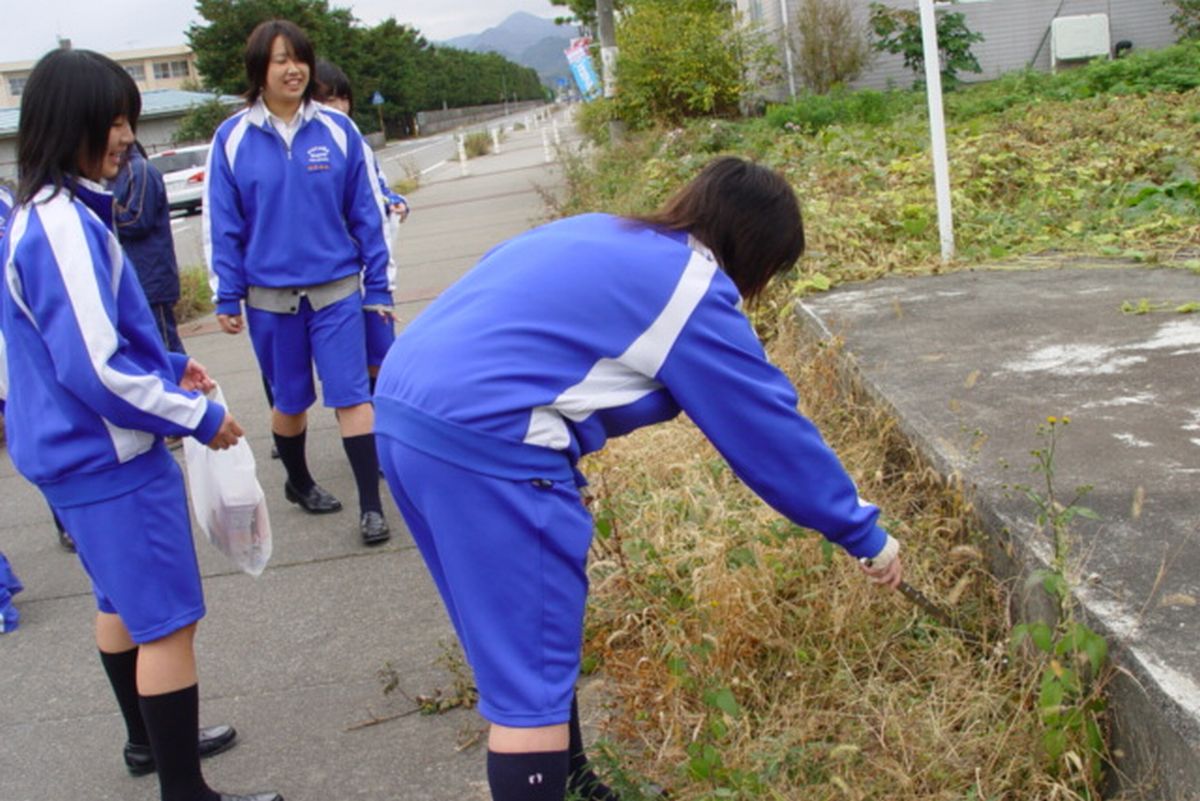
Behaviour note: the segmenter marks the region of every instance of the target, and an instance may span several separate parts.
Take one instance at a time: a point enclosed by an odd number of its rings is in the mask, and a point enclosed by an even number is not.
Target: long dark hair
[[[675,194],[657,212],[632,218],[643,223],[676,231],[686,231],[711,250],[722,268],[748,301],[755,299],[775,275],[790,269],[803,253],[805,242],[801,213],[795,191],[780,174],[768,168],[734,157],[720,157],[708,163],[695,178]]]
[[[316,85],[314,99],[323,103],[333,98],[345,98],[349,105],[348,114],[353,111],[353,92],[351,83],[345,72],[324,58],[317,60],[314,76],[314,81]]]
[[[309,66],[309,79],[302,99],[306,101],[312,98],[315,86],[315,53],[309,37],[299,26],[287,20],[273,19],[262,22],[256,26],[248,37],[244,53],[244,61],[249,88],[246,94],[247,102],[252,104],[258,99],[265,85],[271,58],[272,45],[276,37],[282,36],[287,44],[291,55]]]
[[[28,79],[22,99],[17,140],[19,186],[16,199],[18,203],[29,203],[43,186],[54,185],[55,194],[79,175],[79,164],[99,162],[107,151],[109,134],[114,120],[123,115],[135,129],[141,109],[141,99],[136,84],[125,70],[106,56],[87,50],[60,50],[50,51],[38,61]]]

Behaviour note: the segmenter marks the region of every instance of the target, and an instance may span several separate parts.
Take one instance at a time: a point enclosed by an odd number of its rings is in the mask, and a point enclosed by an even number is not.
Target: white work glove
[[[874,583],[885,585],[893,589],[898,588],[902,580],[902,568],[899,553],[901,543],[889,534],[884,546],[874,557],[865,558],[860,560],[860,565],[862,569]]]

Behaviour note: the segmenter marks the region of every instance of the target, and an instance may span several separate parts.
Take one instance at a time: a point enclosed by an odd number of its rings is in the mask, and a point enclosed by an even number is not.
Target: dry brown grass
[[[848,557],[779,518],[740,483],[696,428],[686,419],[648,429],[618,441],[585,465],[598,496],[593,508],[600,526],[591,567],[593,589],[586,636],[586,660],[603,682],[611,711],[604,728],[626,769],[669,785],[675,799],[934,800],[1085,798],[1044,766],[1039,749],[1040,728],[1034,701],[1040,667],[1026,663],[1007,666],[1005,592],[981,564],[970,504],[955,487],[923,464],[890,417],[842,382],[832,347],[801,347],[786,314],[782,319],[771,355],[800,389],[804,409],[842,458],[864,495],[883,507],[886,526],[905,543],[906,579],[958,614],[965,628],[983,635],[985,653],[978,652],[919,613],[898,594],[871,586]]]

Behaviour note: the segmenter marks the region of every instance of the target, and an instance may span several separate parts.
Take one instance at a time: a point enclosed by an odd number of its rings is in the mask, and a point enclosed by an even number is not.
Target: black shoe
[[[230,795],[219,792],[219,797],[220,801],[285,801],[280,794],[272,792],[265,793],[258,793],[247,795]]]
[[[219,725],[198,729],[198,756],[203,759],[223,752],[235,746],[237,731],[230,725]],[[140,776],[155,772],[156,766],[150,745],[133,744],[127,742],[124,748],[124,761],[130,773],[135,776]]]
[[[73,553],[77,552],[76,545],[72,537],[65,530],[59,529],[57,533],[59,545],[68,552]]]
[[[371,546],[381,544],[390,539],[390,530],[382,514],[375,511],[370,511],[363,513],[360,522],[360,531],[364,545]]]
[[[308,492],[301,494],[287,481],[285,485],[285,496],[288,501],[298,504],[306,511],[313,514],[322,514],[336,512],[342,509],[342,503],[318,485],[314,483]]]

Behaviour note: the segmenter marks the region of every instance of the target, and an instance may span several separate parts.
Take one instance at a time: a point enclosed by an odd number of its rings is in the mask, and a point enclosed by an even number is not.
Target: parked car
[[[200,210],[203,196],[206,164],[210,145],[206,144],[164,151],[150,155],[148,159],[163,175],[170,210],[184,209],[188,214]]]

